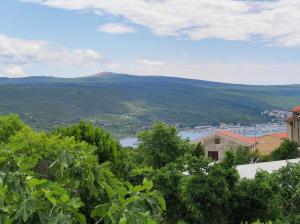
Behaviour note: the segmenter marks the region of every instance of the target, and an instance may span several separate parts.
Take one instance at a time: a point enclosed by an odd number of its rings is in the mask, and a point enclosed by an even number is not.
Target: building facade
[[[269,154],[280,146],[282,142],[288,138],[288,134],[287,132],[284,132],[280,133],[272,133],[262,136],[257,137],[256,149],[259,153],[263,155],[267,155]]]
[[[226,151],[229,150],[235,150],[241,146],[244,146],[249,148],[250,149],[254,149],[255,147],[255,139],[253,138],[249,138],[235,133],[228,130],[218,130],[216,132],[199,139],[196,140],[192,143],[197,143],[201,142],[203,144],[205,152],[206,157],[210,157],[214,160],[216,161],[223,160]]]
[[[300,106],[298,106],[293,108],[292,107],[291,113],[292,111],[292,116],[288,119],[287,123],[288,129],[288,133],[289,139],[299,144],[300,146]]]

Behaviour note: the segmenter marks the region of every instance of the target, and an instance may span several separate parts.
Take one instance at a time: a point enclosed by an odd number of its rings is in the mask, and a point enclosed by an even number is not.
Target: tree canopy
[[[291,164],[271,174],[260,170],[254,179],[240,179],[235,165],[240,162],[246,163],[250,156],[248,152],[226,152],[224,161],[217,163],[204,156],[202,145],[193,145],[179,137],[176,128],[162,123],[156,124],[151,128],[138,134],[140,143],[138,149],[122,148],[117,141],[103,130],[83,121],[70,127],[63,127],[50,133],[35,131],[25,125],[16,115],[0,117],[0,223],[7,224],[17,223],[56,224],[72,223],[87,224],[159,224],[189,224],[238,224],[242,223],[269,224],[296,224],[300,222],[300,164]],[[285,142],[278,150],[283,151],[278,158],[289,156],[289,152],[295,152],[296,145],[291,142]]]

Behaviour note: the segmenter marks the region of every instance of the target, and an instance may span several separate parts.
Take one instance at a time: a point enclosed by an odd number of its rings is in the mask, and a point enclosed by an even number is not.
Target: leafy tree
[[[156,170],[151,177],[153,181],[155,188],[159,190],[163,195],[166,201],[167,207],[167,211],[166,209],[165,216],[166,220],[170,223],[176,223],[176,221],[186,218],[187,214],[186,204],[181,200],[181,181],[184,176],[182,170],[178,165],[173,163],[166,164],[166,166]]]
[[[300,165],[298,164],[288,164],[287,166],[282,168],[278,171],[273,174],[275,177],[275,184],[280,187],[280,191],[282,198],[282,202],[284,210],[284,215],[287,217],[291,224],[295,224],[300,222],[300,169]]]
[[[298,148],[299,147],[297,143],[289,140],[285,140],[277,149],[273,151],[270,155],[271,160],[281,160],[298,158],[300,156],[300,152]]]
[[[69,127],[61,128],[58,129],[53,133],[62,137],[66,137],[66,136],[75,138],[76,142],[80,142],[84,141],[89,144],[97,147],[96,152],[99,159],[99,164],[108,161],[115,162],[119,159],[120,155],[121,148],[118,142],[115,140],[108,134],[101,129],[95,127],[90,123],[84,121],[80,121],[79,124],[74,125]]]
[[[109,194],[110,202],[97,206],[92,212],[92,217],[99,217],[105,221],[105,223],[118,224],[137,224],[141,223],[150,224],[156,223],[155,220],[159,220],[158,214],[166,209],[165,201],[162,195],[159,191],[151,191],[153,185],[151,181],[144,178],[143,185],[138,185],[133,187],[132,185],[128,184],[127,188],[124,188],[118,192],[115,192],[107,186]]]
[[[181,156],[190,149],[191,145],[186,141],[183,140],[179,137],[178,132],[174,126],[169,126],[161,122],[155,124],[150,130],[143,131],[138,134],[138,139],[140,143],[139,146],[139,150],[145,154],[145,158],[146,164],[153,166],[155,168],[160,168],[164,166],[169,163],[174,161]]]
[[[205,152],[203,144],[200,142],[195,145],[194,146],[192,149],[191,154],[194,156],[198,157],[198,158],[202,156],[205,156]]]
[[[227,223],[227,213],[229,212],[229,208],[230,190],[229,185],[226,180],[226,170],[219,164],[215,164],[217,165],[209,166],[203,172],[193,176],[190,176],[187,181],[183,188],[183,197],[185,202],[192,217],[192,223],[205,223],[218,224]]]
[[[107,208],[112,211],[115,206],[115,200],[122,202],[128,200],[128,207],[124,207],[125,212],[128,208],[132,216],[137,217],[142,214],[146,216],[150,223],[157,221],[165,208],[163,198],[159,192],[151,189],[151,183],[146,181],[143,186],[133,186],[116,178],[116,176],[111,172],[109,164],[105,163],[99,164],[99,160],[95,152],[97,147],[84,141],[76,141],[74,137],[62,136],[57,134],[51,135],[41,132],[35,132],[28,127],[24,127],[9,137],[6,143],[0,144],[0,223],[30,223],[43,224],[96,223],[99,219],[105,220],[106,215],[94,217],[91,213],[97,206],[105,204],[110,206]],[[127,223],[122,219],[116,223]],[[123,194],[125,188],[128,193]],[[129,197],[133,197],[129,201]]]
[[[0,116],[0,143],[2,142],[6,143],[9,139],[12,136],[25,127],[25,124],[21,121],[17,115],[10,115],[8,116]]]
[[[249,222],[253,222],[257,220],[261,221],[266,222],[270,220],[275,221],[275,220],[283,218],[283,212],[281,206],[281,198],[280,191],[278,185],[274,184],[273,185],[274,181],[271,175],[265,172],[259,172],[256,176],[254,180],[242,179],[238,184],[233,192],[231,200],[231,204],[232,208],[231,213],[231,223]]]
[[[253,158],[257,157],[258,156],[256,152],[251,150],[249,147],[241,146],[237,148],[235,152],[236,154],[236,162],[238,165],[249,164]]]

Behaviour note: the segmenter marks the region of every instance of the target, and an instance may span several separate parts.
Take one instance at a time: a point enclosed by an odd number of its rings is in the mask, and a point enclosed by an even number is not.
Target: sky
[[[0,7],[0,76],[12,77],[41,76],[74,77],[87,76],[106,71],[139,75],[151,75],[170,76],[232,83],[255,84],[300,84],[300,0],[1,0]]]

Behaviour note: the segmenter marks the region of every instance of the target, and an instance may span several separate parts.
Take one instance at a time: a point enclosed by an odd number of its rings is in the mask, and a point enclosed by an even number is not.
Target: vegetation
[[[58,127],[73,124],[85,119],[99,127],[103,127],[117,137],[124,137],[135,135],[138,130],[150,127],[154,121],[163,121],[170,124],[179,123],[181,127],[191,127],[199,125],[216,125],[221,122],[232,123],[253,124],[259,122],[269,121],[267,117],[260,114],[262,111],[275,109],[288,110],[299,102],[300,92],[299,86],[257,86],[235,85],[184,79],[163,77],[142,77],[117,74],[103,74],[99,76],[95,76],[84,78],[66,79],[43,77],[32,77],[16,79],[10,79],[0,78],[0,93],[1,97],[0,108],[0,114],[14,113],[19,115],[23,120],[37,130],[51,130]]]
[[[93,224],[138,224],[142,223],[183,224],[193,223],[206,224],[238,224],[242,223],[295,224],[300,223],[300,164],[291,164],[271,174],[260,171],[253,180],[239,178],[235,165],[240,162],[245,162],[249,154],[226,152],[224,161],[216,164],[203,156],[203,145],[193,145],[179,138],[176,129],[163,123],[157,123],[150,129],[139,133],[139,147],[135,149],[123,148],[108,134],[101,129],[93,127],[90,123],[82,122],[69,127],[59,128],[51,133],[37,132],[26,125],[15,115],[0,117],[0,223],[7,224],[15,223],[60,224],[68,223]],[[291,143],[284,143],[280,149],[293,146]]]
[[[280,146],[280,147],[273,151],[269,156],[270,160],[281,160],[298,158],[300,155],[300,151],[299,151],[297,143],[293,142],[289,140],[285,140]]]

